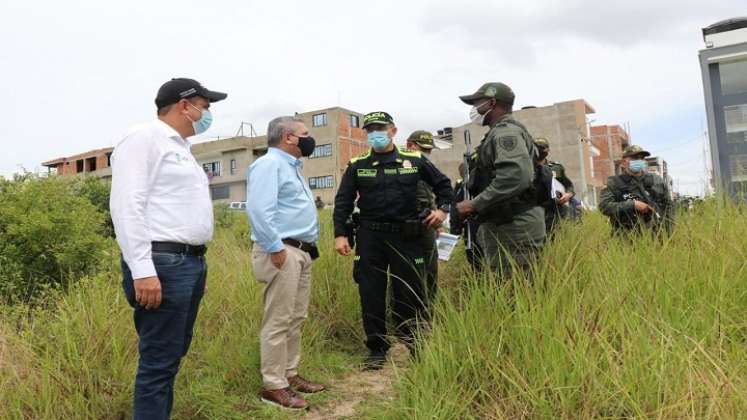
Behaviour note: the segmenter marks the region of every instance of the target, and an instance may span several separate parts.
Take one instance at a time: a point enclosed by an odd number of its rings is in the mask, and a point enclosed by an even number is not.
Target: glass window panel
[[[729,106],[724,107],[724,113],[726,126],[727,140],[728,143],[742,143],[747,142],[747,104],[743,104],[739,105]]]
[[[747,154],[736,154],[729,156],[729,163],[731,179],[732,182],[738,182],[747,181]]]
[[[721,82],[721,87],[722,95],[731,95],[747,93],[747,60],[740,60],[732,62],[719,63],[719,71]]]
[[[228,185],[224,185],[220,186],[211,186],[210,189],[212,200],[228,199],[230,196],[230,189]]]
[[[314,152],[308,157],[312,159],[315,158],[332,156],[332,149],[331,144],[324,144],[326,145],[322,145],[316,146]]]
[[[322,114],[317,114],[313,115],[312,119],[312,123],[313,127],[327,126],[327,117],[326,113],[320,113]]]

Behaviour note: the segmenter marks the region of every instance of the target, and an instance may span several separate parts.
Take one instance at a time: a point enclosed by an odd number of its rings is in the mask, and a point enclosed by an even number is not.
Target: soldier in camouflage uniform
[[[459,97],[463,102],[473,107],[470,113],[471,121],[491,128],[476,149],[470,169],[470,181],[468,187],[474,198],[457,204],[457,210],[461,216],[476,215],[480,223],[477,238],[487,262],[501,277],[506,278],[511,275],[511,260],[520,268],[527,270],[535,256],[541,249],[546,236],[543,209],[538,206],[534,184],[536,151],[532,137],[524,126],[513,118],[511,114],[515,96],[510,87],[501,83],[486,83],[473,94]]]
[[[437,290],[438,258],[436,243],[436,239],[442,228],[437,229],[427,228],[421,238],[425,252],[427,277],[427,294],[426,304],[432,303]],[[406,144],[408,150],[420,152],[423,158],[426,159],[434,148],[438,149],[434,142],[432,133],[423,130],[419,130],[412,133],[408,138]],[[436,210],[435,196],[432,187],[422,180],[419,180],[417,187],[417,197],[419,213]]]
[[[630,232],[640,233],[646,230],[660,232],[662,228],[669,232],[672,226],[674,215],[674,208],[669,188],[666,182],[657,174],[647,172],[647,162],[644,158],[651,155],[639,146],[633,145],[625,148],[621,165],[622,174],[609,177],[606,188],[602,190],[599,207],[602,213],[609,217],[615,233]]]
[[[541,166],[541,171],[547,174],[552,178],[556,179],[565,189],[565,193],[555,197],[544,196],[540,198],[540,205],[545,209],[545,222],[547,234],[550,235],[556,226],[559,220],[571,217],[571,209],[569,206],[569,202],[575,195],[573,182],[566,175],[564,167],[561,163],[548,160],[548,156],[550,151],[550,145],[548,140],[544,138],[537,138],[534,142],[539,154],[537,164]]]

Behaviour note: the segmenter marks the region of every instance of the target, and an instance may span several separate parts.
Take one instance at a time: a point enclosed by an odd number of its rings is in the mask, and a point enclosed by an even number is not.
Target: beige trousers
[[[296,375],[300,359],[301,329],[303,322],[307,317],[310,293],[311,273],[312,261],[308,253],[294,247],[286,246],[287,258],[281,269],[276,268],[272,263],[269,253],[263,251],[255,244],[252,253],[253,268],[256,280],[264,284],[263,302],[264,310],[260,335],[261,369],[264,387],[269,390],[282,389],[289,386],[287,379]]]

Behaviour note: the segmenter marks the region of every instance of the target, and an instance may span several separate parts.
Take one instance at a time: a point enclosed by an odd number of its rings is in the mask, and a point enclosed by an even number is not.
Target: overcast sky
[[[234,135],[241,121],[251,122],[262,135],[269,120],[275,116],[339,105],[358,111],[387,110],[395,117],[402,133],[467,123],[469,110],[456,97],[473,91],[484,81],[502,81],[512,86],[517,95],[517,107],[584,98],[597,110],[594,124],[630,123],[633,141],[668,159],[677,189],[690,194],[702,191],[705,118],[701,78],[697,54],[703,46],[701,28],[722,19],[746,14],[744,0],[573,1],[527,0],[510,5],[484,1],[248,1],[45,1],[25,0],[0,3],[0,92],[5,104],[1,126],[0,174],[8,176],[23,167],[34,171],[42,161],[115,144],[128,126],[155,118],[153,99],[160,84],[172,77],[193,77],[209,88],[228,92],[229,98],[213,107],[215,122],[205,137]]]

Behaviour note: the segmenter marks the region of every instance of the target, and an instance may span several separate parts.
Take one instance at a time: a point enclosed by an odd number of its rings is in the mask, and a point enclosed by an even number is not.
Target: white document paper
[[[460,236],[450,234],[446,233],[441,233],[437,239],[437,246],[438,256],[439,260],[445,261],[449,260],[455,248],[458,243]]]
[[[552,180],[551,197],[549,198],[555,199],[564,194],[565,194],[566,190],[562,183],[560,183],[554,176]]]

